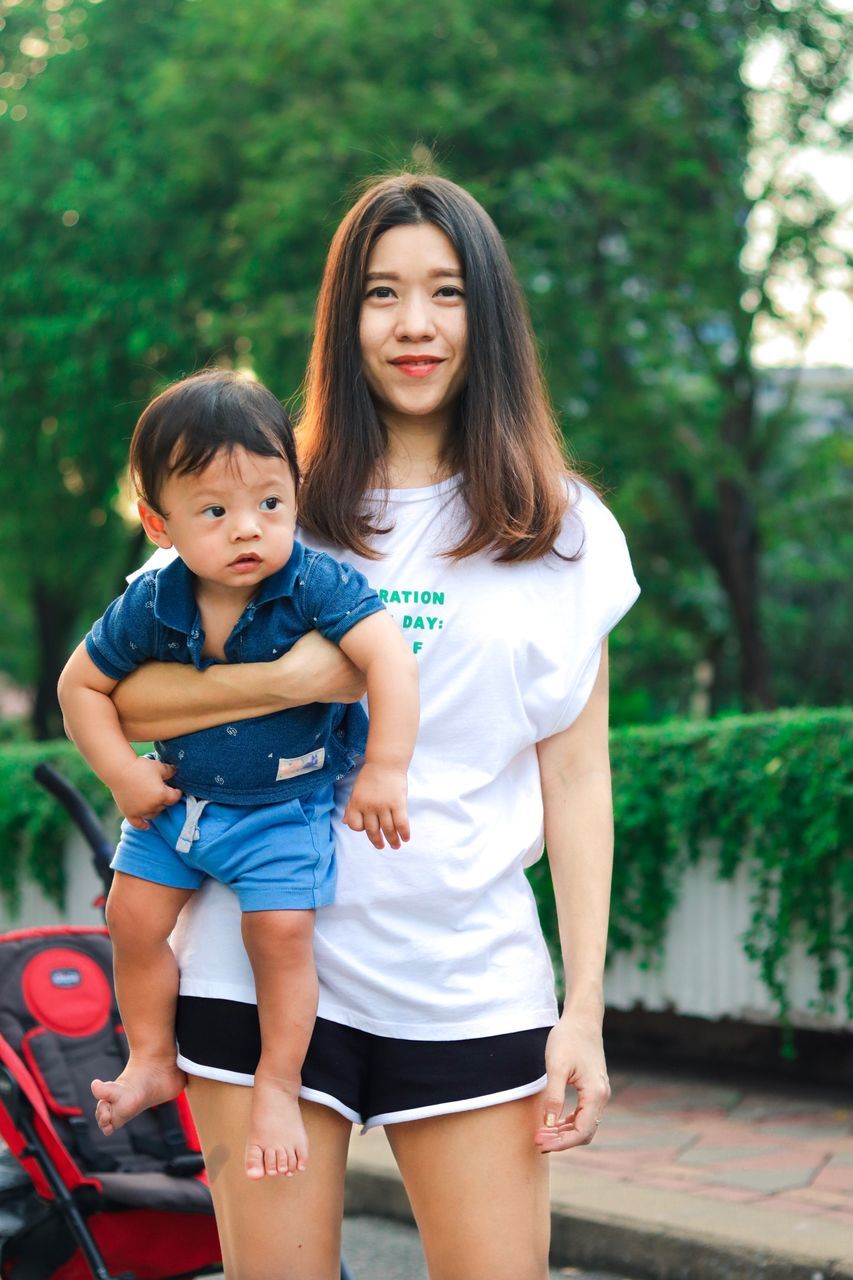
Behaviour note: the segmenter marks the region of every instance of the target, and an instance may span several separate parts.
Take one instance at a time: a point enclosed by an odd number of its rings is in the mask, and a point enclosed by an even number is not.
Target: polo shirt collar
[[[180,557],[176,557],[173,561],[157,571],[155,585],[154,610],[155,616],[163,625],[189,636],[193,632],[198,614],[193,587],[193,575]],[[293,552],[285,565],[260,583],[258,590],[246,607],[252,610],[260,604],[292,595],[304,560],[304,549],[300,543],[294,542]]]

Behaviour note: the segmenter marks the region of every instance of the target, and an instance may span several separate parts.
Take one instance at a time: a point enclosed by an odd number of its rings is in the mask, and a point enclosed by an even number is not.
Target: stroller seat
[[[145,1111],[107,1139],[95,1123],[91,1078],[115,1079],[127,1061],[127,1046],[113,992],[111,947],[106,929],[58,927],[17,931],[0,937],[0,1135],[30,1178],[36,1194],[20,1229],[0,1249],[0,1275],[5,1280],[100,1280],[166,1280],[218,1270],[221,1264],[212,1206],[197,1138],[185,1098]]]

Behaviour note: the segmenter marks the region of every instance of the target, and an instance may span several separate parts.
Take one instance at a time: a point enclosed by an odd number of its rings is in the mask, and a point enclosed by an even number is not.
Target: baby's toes
[[[265,1175],[264,1151],[259,1145],[249,1145],[246,1150],[245,1165],[247,1176],[252,1179],[262,1179]]]
[[[290,1153],[285,1149],[277,1149],[275,1154],[276,1156],[276,1168],[278,1173],[289,1176],[293,1173],[293,1166]]]

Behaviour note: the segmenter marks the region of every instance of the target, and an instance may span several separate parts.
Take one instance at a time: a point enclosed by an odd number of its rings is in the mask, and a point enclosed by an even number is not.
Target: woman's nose
[[[396,338],[414,341],[430,339],[435,336],[435,324],[427,300],[416,294],[411,294],[402,301],[396,315]]]

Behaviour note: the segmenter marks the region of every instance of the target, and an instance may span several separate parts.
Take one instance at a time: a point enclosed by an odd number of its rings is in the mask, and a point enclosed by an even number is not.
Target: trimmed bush
[[[828,1008],[853,967],[853,856],[851,849],[853,711],[847,709],[801,710],[615,730],[611,736],[616,843],[609,951],[639,950],[650,963],[658,953],[686,866],[708,850],[717,855],[720,877],[729,878],[746,861],[754,884],[751,925],[743,944],[746,954],[756,962],[784,1023],[788,1009],[787,968],[793,942],[802,942],[818,964],[820,992]],[[558,948],[556,918],[545,860],[530,870],[549,944]],[[848,985],[847,1010],[853,1015],[853,989]]]

